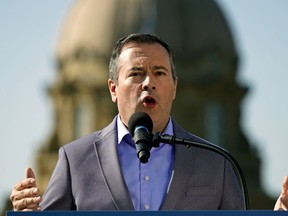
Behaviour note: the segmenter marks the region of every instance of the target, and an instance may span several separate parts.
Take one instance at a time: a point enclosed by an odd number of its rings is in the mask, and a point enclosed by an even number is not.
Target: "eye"
[[[128,76],[131,77],[135,77],[142,76],[144,72],[142,68],[140,67],[132,67],[129,72]]]
[[[163,76],[167,74],[163,71],[156,71],[155,74],[157,76]]]
[[[129,75],[131,77],[141,76],[142,74],[142,72],[140,71],[132,71],[134,72],[130,72]]]

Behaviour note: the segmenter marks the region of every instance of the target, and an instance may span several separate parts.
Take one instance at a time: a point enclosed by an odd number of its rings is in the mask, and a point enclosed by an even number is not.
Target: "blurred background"
[[[50,161],[56,161],[58,148],[71,140],[84,135],[95,129],[100,128],[110,121],[116,112],[114,107],[108,112],[106,107],[114,106],[107,98],[105,75],[112,45],[120,36],[137,31],[157,33],[171,44],[175,52],[179,78],[184,77],[172,115],[192,132],[227,148],[240,161],[250,186],[252,207],[258,209],[272,209],[272,203],[280,192],[283,176],[288,175],[287,144],[288,100],[286,94],[288,90],[288,43],[287,14],[288,0],[247,0],[183,1],[179,5],[172,1],[124,1],[122,6],[111,0],[98,3],[89,0],[83,1],[64,0],[60,1],[41,1],[32,0],[20,1],[0,1],[0,132],[1,136],[0,167],[0,211],[4,210],[13,185],[24,177],[26,167],[34,167],[41,188],[45,188],[54,166]],[[177,114],[185,105],[191,113],[191,121],[183,122],[189,113]],[[83,74],[89,77],[88,81],[80,78]],[[259,197],[263,198],[262,205],[256,202]],[[100,71],[99,75],[93,75],[94,71]],[[187,92],[192,98],[187,100]],[[97,4],[103,11],[97,10]],[[257,190],[252,189],[256,184]],[[91,82],[92,77],[96,82]],[[139,16],[137,9],[141,11]]]

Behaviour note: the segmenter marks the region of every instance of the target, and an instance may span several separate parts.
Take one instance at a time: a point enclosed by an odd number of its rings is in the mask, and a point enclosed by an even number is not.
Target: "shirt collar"
[[[117,123],[118,139],[118,144],[120,144],[123,138],[126,134],[129,134],[129,131],[128,130],[121,120],[120,115],[118,115],[117,118]]]
[[[122,140],[125,135],[129,134],[129,132],[127,128],[123,123],[121,120],[120,115],[119,114],[117,117],[117,123],[118,139],[118,144],[120,144]],[[166,127],[162,133],[160,134],[163,134],[174,135],[173,128],[173,124],[170,116],[169,121]]]

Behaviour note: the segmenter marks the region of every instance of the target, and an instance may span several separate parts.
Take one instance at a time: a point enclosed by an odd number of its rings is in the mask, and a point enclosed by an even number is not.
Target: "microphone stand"
[[[158,132],[156,132],[153,137],[152,140],[152,146],[155,147],[159,147],[160,142],[161,143],[174,144],[178,144],[185,145],[188,149],[192,146],[196,146],[202,148],[210,150],[219,154],[225,157],[232,165],[237,176],[240,186],[242,190],[244,201],[244,206],[245,210],[249,210],[250,208],[249,203],[248,190],[244,174],[239,164],[232,156],[228,151],[218,146],[211,144],[196,142],[191,140],[179,138],[169,135],[162,135]]]

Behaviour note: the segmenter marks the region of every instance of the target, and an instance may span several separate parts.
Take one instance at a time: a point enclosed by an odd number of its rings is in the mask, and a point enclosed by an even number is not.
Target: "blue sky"
[[[34,167],[35,154],[37,150],[47,139],[52,131],[53,119],[52,101],[47,94],[47,88],[54,80],[56,73],[53,60],[55,44],[60,27],[72,0],[48,1],[27,0],[23,1],[10,0],[0,2],[0,133],[1,137],[0,166],[0,208],[2,207],[3,197],[9,195],[12,185],[24,177],[25,167],[30,166]],[[283,177],[288,174],[288,164],[286,160],[288,148],[288,132],[287,128],[288,116],[288,99],[286,95],[288,91],[288,30],[287,26],[288,18],[288,0],[217,0],[223,10],[233,32],[240,56],[239,81],[245,85],[249,86],[251,90],[243,102],[243,116],[241,124],[245,133],[253,145],[259,149],[263,160],[262,177],[262,185],[269,194],[274,195],[278,194]]]
[[[243,104],[243,111],[242,126],[245,133],[253,145],[259,149],[262,160],[262,184],[265,190],[271,195],[278,194],[284,175],[288,175],[288,164],[286,160],[287,156],[288,145],[287,141],[288,137],[287,123],[288,119],[288,98],[286,95],[288,91],[288,44],[287,40],[288,36],[288,27],[287,29],[288,16],[287,12],[288,6],[288,1],[284,0],[277,0],[273,1],[267,0],[218,0],[228,20],[234,34],[240,56],[239,81],[249,86],[251,89]]]

